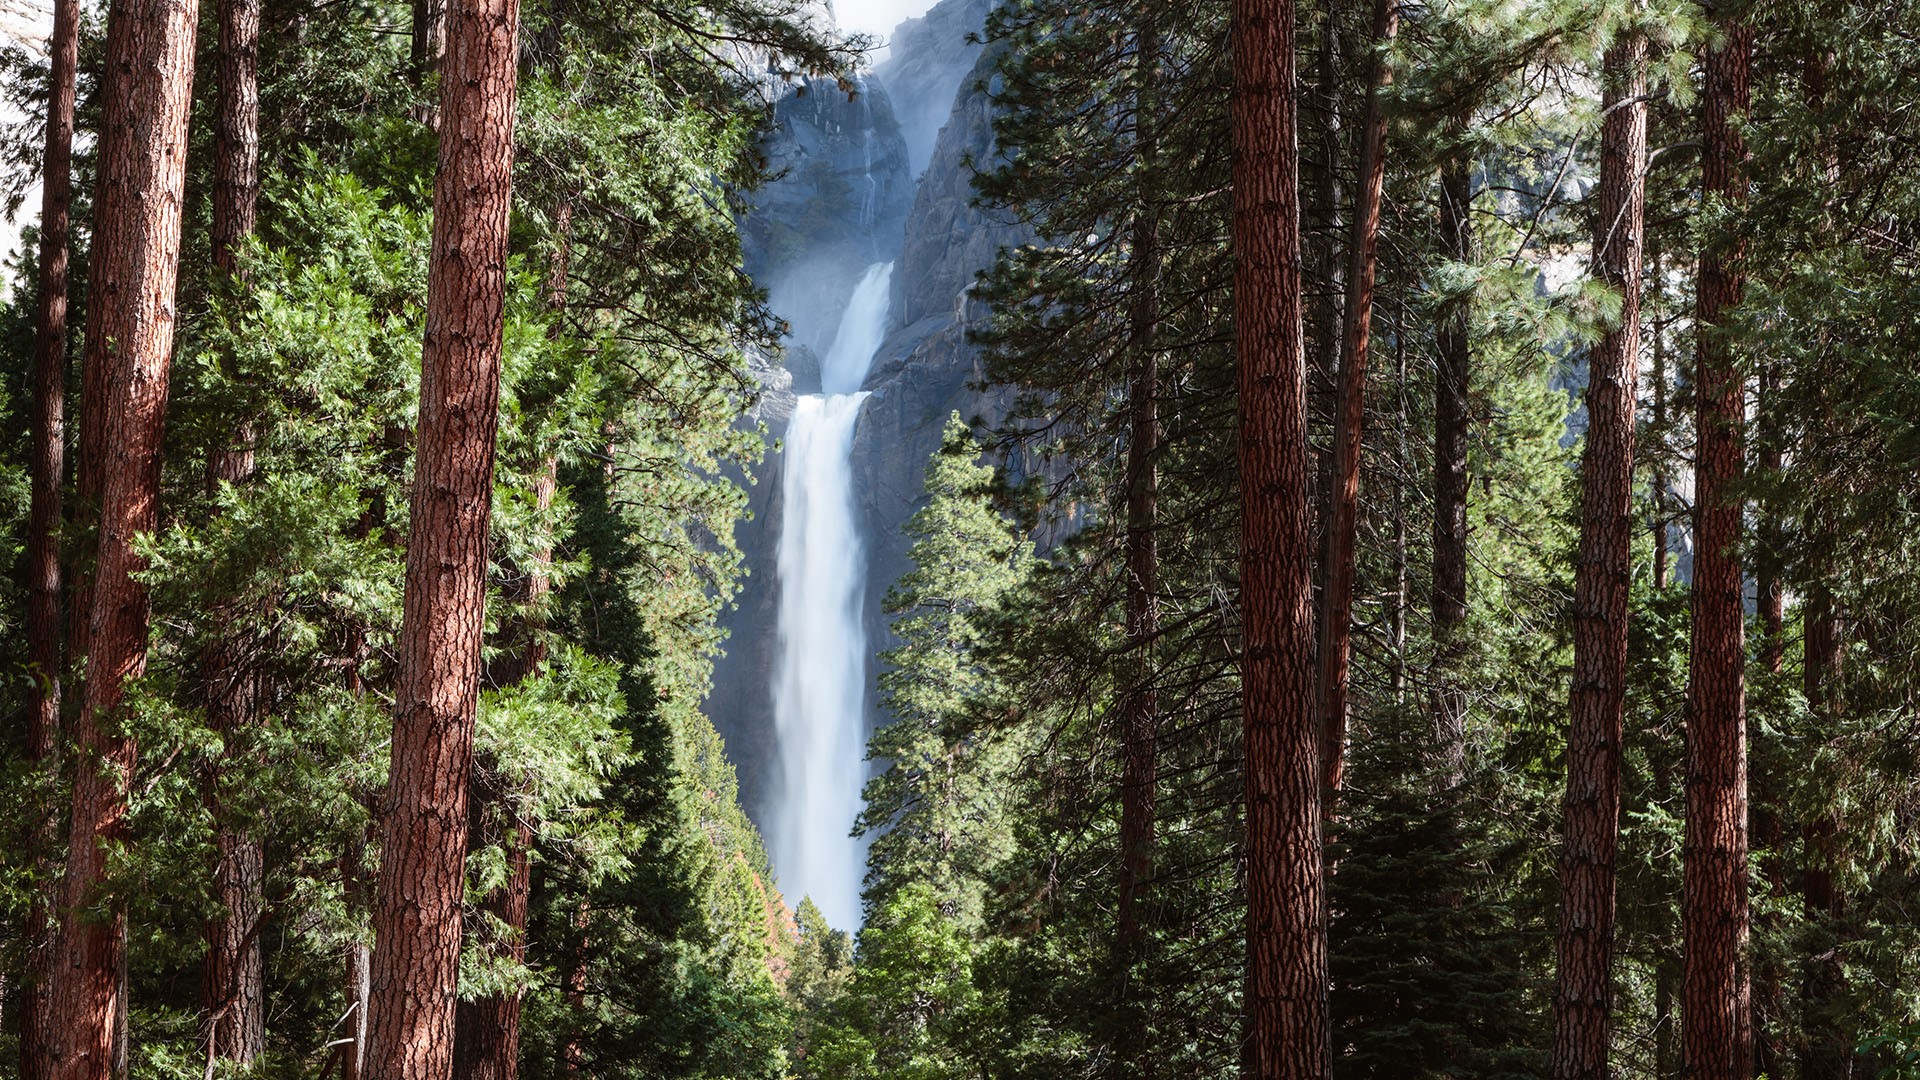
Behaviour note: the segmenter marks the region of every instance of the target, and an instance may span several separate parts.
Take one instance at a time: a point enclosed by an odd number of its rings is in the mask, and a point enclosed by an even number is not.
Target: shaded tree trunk
[[[1852,1074],[1851,1042],[1839,1022],[1840,1001],[1847,989],[1841,954],[1842,895],[1835,883],[1841,865],[1839,813],[1827,807],[1801,826],[1805,860],[1800,879],[1801,904],[1808,923],[1822,931],[1810,936],[1815,945],[1803,960],[1801,1007],[1805,1036],[1800,1075],[1806,1080],[1844,1080]],[[1822,727],[1831,731],[1840,719],[1844,645],[1840,615],[1830,591],[1818,581],[1810,587],[1804,614],[1803,692],[1811,712]]]
[[[342,1080],[362,1080],[365,1076],[365,1057],[369,1024],[371,950],[362,939],[348,943],[345,960],[345,988],[348,1005],[342,1036],[347,1041],[342,1050]],[[344,905],[350,914],[367,910],[370,905],[369,889],[363,869],[365,853],[365,836],[359,835],[352,838],[340,861]]]
[[[1670,560],[1670,536],[1666,510],[1668,488],[1666,435],[1668,420],[1668,369],[1666,351],[1666,322],[1658,312],[1665,263],[1655,249],[1650,258],[1656,312],[1651,321],[1652,340],[1653,426],[1656,433],[1656,444],[1651,455],[1653,472],[1651,484],[1653,556],[1652,583],[1656,592],[1664,592],[1668,585]]]
[[[1744,386],[1724,332],[1728,312],[1739,304],[1743,290],[1742,252],[1738,241],[1718,240],[1702,254],[1697,293],[1696,393],[1698,398],[1692,636],[1688,701],[1688,751],[1683,917],[1686,964],[1682,1004],[1685,1068],[1694,1080],[1744,1080],[1751,1075],[1750,1006],[1745,981],[1749,928],[1747,892],[1747,771],[1744,669],[1743,581],[1739,552],[1742,505],[1737,491],[1743,471]],[[1751,30],[1737,22],[1726,26],[1725,41],[1707,55],[1702,160],[1703,188],[1709,197],[1737,204],[1745,201],[1745,144],[1735,125],[1748,114]]]
[[[1359,478],[1379,230],[1383,195],[1386,127],[1384,92],[1394,77],[1387,55],[1399,28],[1398,0],[1375,0],[1373,53],[1370,64],[1366,119],[1361,135],[1359,187],[1354,208],[1342,332],[1341,363],[1333,433],[1333,473],[1323,566],[1324,583],[1318,642],[1318,668],[1315,697],[1320,736],[1321,772],[1325,789],[1323,812],[1331,815],[1342,779],[1347,723]]]
[[[1155,827],[1158,714],[1152,644],[1158,632],[1157,458],[1159,445],[1157,324],[1160,264],[1158,208],[1151,203],[1154,148],[1153,116],[1159,45],[1157,32],[1149,25],[1137,35],[1141,84],[1135,109],[1136,153],[1143,178],[1132,228],[1131,279],[1128,350],[1131,367],[1128,392],[1130,430],[1125,467],[1126,555],[1125,609],[1129,679],[1123,698],[1124,757],[1121,790],[1121,857],[1117,922],[1122,952],[1131,955],[1139,944],[1142,931],[1139,901],[1151,877]],[[1145,1063],[1132,1062],[1137,1076]]]
[[[507,881],[484,898],[481,909],[494,921],[480,928],[470,946],[483,951],[495,962],[521,967],[526,955],[533,836],[530,824],[518,810],[516,793],[498,784],[480,784],[483,797],[475,806],[472,824],[474,843],[500,846],[506,855]],[[461,1002],[457,1010],[454,1074],[464,1080],[511,1080],[517,1073],[524,993],[518,991]],[[552,548],[538,549],[525,580],[523,640],[498,681],[507,686],[540,676],[547,658],[544,611],[551,585]],[[563,198],[554,211],[554,243],[543,288],[551,318],[547,338],[557,340],[563,333],[571,252],[572,200]],[[557,491],[558,460],[549,453],[534,480],[535,506],[542,516],[550,510]]]
[[[1312,245],[1314,267],[1305,282],[1318,284],[1308,292],[1311,363],[1309,371],[1309,429],[1318,416],[1332,414],[1341,355],[1345,268],[1341,255],[1344,234],[1342,163],[1344,155],[1342,104],[1342,42],[1338,5],[1328,5],[1321,15],[1320,38],[1314,87],[1319,123],[1319,161],[1313,175],[1315,205],[1309,205],[1309,223],[1318,222],[1302,240]],[[1324,537],[1330,515],[1333,469],[1331,444],[1316,447],[1310,452],[1314,479],[1310,527],[1314,536]],[[1315,555],[1324,554],[1324,544],[1314,546]]]
[[[1235,352],[1238,371],[1238,451],[1242,502],[1241,555],[1242,681],[1245,760],[1248,996],[1243,1073],[1252,1080],[1305,1080],[1327,1076],[1329,1065],[1326,911],[1321,840],[1319,737],[1314,721],[1304,364],[1303,360],[1293,0],[1234,0],[1232,7],[1232,144]]]
[[[1611,1075],[1609,1064],[1622,751],[1630,600],[1636,389],[1639,359],[1645,157],[1647,153],[1646,36],[1629,30],[1610,46],[1603,61],[1604,111],[1595,241],[1595,275],[1622,296],[1620,321],[1591,349],[1586,404],[1589,418],[1582,464],[1582,525],[1574,593],[1574,657],[1567,750],[1568,780],[1564,801],[1564,844],[1560,869],[1560,903],[1551,1070],[1556,1080],[1604,1080]]]
[[[1464,661],[1466,643],[1462,636],[1467,615],[1467,527],[1469,411],[1471,364],[1470,312],[1464,302],[1445,317],[1438,328],[1434,388],[1434,513],[1432,547],[1431,609],[1435,652],[1429,698],[1430,720],[1435,742],[1453,781],[1464,775],[1467,697],[1459,669]],[[1448,257],[1463,264],[1473,258],[1471,164],[1458,149],[1441,166],[1440,235]],[[1467,118],[1463,118],[1455,137],[1463,137]]]
[[[61,592],[63,587],[61,555],[62,489],[65,478],[65,399],[68,358],[68,273],[70,257],[71,166],[78,42],[78,0],[56,0],[49,49],[50,68],[44,145],[38,295],[32,392],[32,483],[26,557],[28,661],[30,670],[26,704],[26,758],[42,772],[51,794],[59,771],[63,669]],[[51,1065],[47,1041],[53,1037],[49,976],[54,887],[49,879],[39,884],[24,928],[25,978],[20,988],[19,1048],[21,1080],[47,1080]],[[60,817],[50,802],[32,825],[30,859],[50,879]]]
[[[380,1080],[445,1080],[452,1072],[473,733],[483,638],[491,487],[497,425],[513,143],[517,0],[455,0],[449,9],[447,69],[440,85],[440,145],[422,368],[420,414],[397,674],[395,728],[373,928],[371,1023],[366,1069]]]
[[[486,896],[480,908],[499,925],[478,931],[476,945],[495,962],[523,965],[526,954],[526,932],[529,910],[532,831],[512,794],[503,790],[484,791],[485,803],[480,808],[476,841],[501,846],[506,855],[507,881]],[[517,1073],[523,1002],[523,993],[516,991],[459,1002],[453,1075],[464,1080],[513,1080]]]
[[[264,858],[259,841],[233,822],[234,815],[221,807],[221,770],[243,755],[264,708],[259,643],[247,634],[241,605],[227,605],[225,623],[233,631],[219,632],[204,665],[210,724],[223,737],[222,769],[212,778],[212,802],[218,857],[213,890],[221,912],[208,922],[203,996],[208,1015],[208,1059],[247,1064],[265,1051],[265,1004],[260,922],[264,917]],[[258,62],[261,17],[259,0],[220,0],[217,63],[218,90],[212,199],[212,255],[217,277],[241,285],[239,249],[254,230],[259,183]],[[208,464],[211,485],[250,483],[255,471],[251,429],[243,422]]]
[[[99,529],[84,648],[87,672],[77,727],[71,823],[52,981],[53,1013],[59,1024],[54,1080],[94,1080],[115,1068],[116,1004],[124,968],[125,919],[118,914],[100,917],[107,850],[126,839],[127,792],[137,748],[115,718],[129,681],[144,673],[149,619],[148,591],[135,577],[145,566],[133,548],[137,535],[155,530],[180,249],[197,0],[120,0],[110,10],[90,280],[93,284],[84,366],[100,392],[84,406],[82,472],[99,485]]]

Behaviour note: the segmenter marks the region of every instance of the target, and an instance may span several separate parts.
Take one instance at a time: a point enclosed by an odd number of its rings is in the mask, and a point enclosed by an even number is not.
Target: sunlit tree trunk
[[[1574,596],[1574,664],[1567,748],[1568,778],[1565,796],[1551,1071],[1556,1080],[1604,1080],[1611,1075],[1608,1059],[1613,1001],[1611,978],[1616,916],[1616,887],[1630,597],[1636,400],[1639,357],[1645,162],[1647,153],[1646,36],[1630,29],[1609,46],[1603,62],[1603,122],[1598,207],[1594,240],[1596,277],[1622,296],[1620,319],[1591,349],[1586,403],[1588,422],[1582,465],[1582,524]]]
[[[127,798],[137,749],[115,715],[130,681],[144,673],[150,606],[135,541],[156,528],[162,444],[173,339],[198,0],[120,0],[110,12],[90,279],[92,289],[83,367],[95,383],[95,396],[83,405],[82,473],[99,487],[98,537],[86,618],[86,677],[74,741],[76,753],[68,850],[51,987],[56,1030],[53,1080],[95,1080],[115,1070],[116,1016],[125,956],[125,916],[99,910],[109,848],[126,840]]]
[[[399,638],[392,757],[373,928],[368,1074],[378,1080],[444,1080],[452,1074],[470,775],[484,624],[491,491],[497,424],[513,145],[517,0],[457,0],[449,6],[447,59],[440,86],[440,142],[402,624]]]

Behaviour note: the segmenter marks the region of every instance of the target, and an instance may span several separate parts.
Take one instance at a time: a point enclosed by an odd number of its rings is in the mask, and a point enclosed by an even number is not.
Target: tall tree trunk
[[[1747,893],[1747,772],[1744,670],[1743,580],[1739,552],[1742,505],[1737,491],[1743,471],[1744,384],[1723,331],[1729,311],[1740,303],[1743,287],[1742,246],[1737,240],[1717,240],[1702,255],[1697,292],[1696,394],[1698,398],[1692,643],[1688,700],[1688,761],[1683,913],[1686,965],[1682,1007],[1686,1074],[1694,1080],[1746,1080],[1750,1075],[1750,1003],[1744,983],[1749,930]],[[1750,28],[1734,21],[1725,26],[1725,42],[1707,55],[1702,159],[1703,189],[1709,198],[1735,204],[1744,203],[1746,151],[1737,126],[1749,111]]]
[[[247,1064],[265,1051],[265,1004],[260,922],[264,917],[264,860],[261,846],[220,804],[223,766],[243,756],[264,707],[259,642],[247,634],[243,612],[228,607],[230,631],[218,631],[204,668],[210,725],[223,736],[222,768],[214,776],[212,799],[218,857],[213,883],[220,913],[208,921],[203,996],[208,1016],[208,1059]],[[261,19],[259,0],[220,0],[217,65],[218,89],[212,198],[212,258],[218,277],[242,285],[238,251],[254,230],[259,183],[258,62]],[[225,445],[214,450],[209,465],[210,484],[246,484],[256,472],[250,427],[243,422]]]
[[[452,1071],[473,733],[483,637],[491,487],[497,426],[514,119],[517,0],[454,0],[449,9],[447,68],[440,85],[440,143],[421,383],[420,413],[395,698],[396,711],[378,890],[373,914],[372,1001],[367,1070],[380,1080],[446,1080]]]
[[[525,961],[533,836],[529,821],[517,810],[518,793],[497,784],[483,784],[471,825],[476,843],[500,846],[506,855],[507,881],[484,897],[482,907],[493,923],[479,929],[471,946],[485,952],[492,960],[518,967]],[[512,1080],[517,1074],[524,994],[518,990],[459,1003],[456,1019],[455,1076],[467,1080]],[[509,686],[539,676],[547,659],[544,612],[551,585],[551,546],[537,550],[526,578],[524,637],[499,681]],[[563,336],[571,252],[572,200],[564,197],[553,212],[554,238],[544,288],[550,317],[548,340]],[[542,515],[549,511],[557,493],[558,460],[549,453],[534,480],[535,505]]]
[[[1152,657],[1158,628],[1157,459],[1159,441],[1157,328],[1160,263],[1158,209],[1151,201],[1159,35],[1149,24],[1138,33],[1140,84],[1135,110],[1136,150],[1142,175],[1132,232],[1128,354],[1130,365],[1128,394],[1130,431],[1125,468],[1126,534],[1125,608],[1129,681],[1123,697],[1124,758],[1121,791],[1121,858],[1117,923],[1122,952],[1131,956],[1142,934],[1139,899],[1151,877],[1155,827],[1158,710]],[[1133,1062],[1136,1077],[1144,1063]]]
[[[1342,106],[1342,42],[1338,5],[1328,4],[1323,9],[1313,91],[1317,100],[1319,160],[1312,176],[1314,204],[1308,204],[1308,232],[1302,241],[1312,246],[1313,269],[1305,281],[1318,284],[1306,295],[1311,332],[1306,339],[1312,357],[1309,372],[1309,429],[1322,412],[1331,417],[1340,362],[1346,266],[1341,258],[1344,240],[1342,165],[1344,150]],[[1330,515],[1333,469],[1331,444],[1310,450],[1313,483],[1310,527],[1314,536],[1324,536]],[[1324,545],[1318,545],[1315,554],[1324,554]]]
[[[1804,916],[1810,924],[1827,932],[1811,936],[1817,944],[1803,962],[1801,1014],[1805,1031],[1803,1056],[1800,1065],[1802,1080],[1843,1080],[1852,1074],[1851,1042],[1838,1021],[1846,982],[1839,941],[1844,904],[1835,880],[1841,866],[1839,814],[1833,808],[1824,808],[1802,825],[1804,856],[1800,887]],[[1844,652],[1840,615],[1830,591],[1817,580],[1809,589],[1804,615],[1803,693],[1810,711],[1823,729],[1832,730],[1841,718],[1841,681]]]
[[[1315,699],[1320,735],[1321,771],[1325,789],[1323,812],[1331,813],[1342,778],[1347,728],[1351,633],[1359,479],[1377,247],[1383,195],[1386,133],[1385,90],[1392,84],[1393,70],[1388,55],[1398,30],[1399,0],[1376,0],[1365,126],[1361,133],[1360,174],[1352,225],[1342,332],[1341,365],[1333,433],[1333,481],[1323,563],[1324,582],[1318,645],[1318,667]]]
[[[1435,742],[1451,779],[1456,781],[1464,774],[1467,697],[1460,670],[1465,658],[1464,628],[1467,615],[1467,538],[1469,403],[1472,361],[1469,309],[1465,301],[1443,319],[1437,333],[1437,359],[1434,378],[1434,432],[1433,481],[1435,503],[1432,542],[1431,609],[1435,654],[1430,683],[1430,720]],[[1440,236],[1448,257],[1463,264],[1473,258],[1471,163],[1457,147],[1441,166]],[[1462,141],[1469,117],[1462,117],[1454,135]]]
[[[475,945],[494,961],[522,966],[526,953],[526,933],[529,910],[532,830],[524,815],[517,812],[517,801],[511,791],[497,790],[484,791],[485,804],[479,808],[478,841],[500,845],[506,854],[507,881],[484,898],[481,908],[499,927],[479,930]],[[523,994],[517,990],[462,1002],[458,1006],[456,1047],[453,1075],[461,1080],[512,1080],[517,1074],[522,1014]]]
[[[1159,319],[1160,217],[1154,181],[1160,50],[1154,10],[1139,15],[1142,24],[1136,35],[1137,86],[1134,107],[1137,206],[1131,228],[1128,364],[1129,435],[1125,463],[1125,628],[1127,637],[1121,706],[1124,743],[1121,780],[1120,865],[1116,913],[1118,954],[1122,964],[1114,1062],[1121,1075],[1142,1080],[1155,1075],[1139,966],[1147,939],[1142,900],[1152,878],[1156,827],[1158,712],[1156,650],[1159,581],[1157,460],[1159,449],[1157,324]]]
[[[145,568],[133,541],[156,527],[161,451],[172,347],[198,0],[119,0],[110,11],[90,281],[94,283],[86,344],[84,368],[97,373],[101,396],[86,404],[87,413],[101,414],[95,453],[91,475],[100,485],[100,526],[88,612],[87,671],[75,741],[77,748],[68,852],[52,981],[53,1013],[59,1024],[54,1080],[94,1080],[113,1069],[116,999],[125,950],[125,917],[99,913],[108,849],[124,841],[127,793],[137,751],[115,716],[128,684],[145,670],[149,612],[148,592],[135,576]]]
[[[1656,434],[1656,444],[1651,455],[1653,472],[1651,485],[1653,556],[1652,581],[1655,592],[1665,592],[1669,580],[1670,546],[1669,525],[1666,514],[1668,488],[1666,435],[1668,420],[1668,369],[1666,351],[1666,322],[1660,315],[1660,299],[1664,269],[1664,263],[1657,249],[1649,253],[1655,310],[1651,320],[1652,350],[1653,427]]]
[[[1232,7],[1232,88],[1234,303],[1241,497],[1241,612],[1246,836],[1248,1001],[1244,1074],[1251,1080],[1319,1080],[1329,1073],[1327,930],[1321,835],[1319,741],[1313,713],[1313,658],[1300,255],[1293,0],[1234,0]]]
[[[507,880],[483,899],[481,906],[491,921],[477,928],[471,945],[497,963],[522,966],[526,955],[533,835],[529,821],[520,810],[521,794],[498,782],[481,786],[481,797],[474,808],[472,828],[475,843],[499,846],[505,853]],[[517,989],[460,1003],[457,1012],[454,1075],[462,1080],[512,1080],[517,1074],[524,993]],[[537,552],[526,584],[529,616],[518,656],[505,680],[511,684],[538,677],[547,658],[542,611],[550,589],[551,548]],[[542,514],[550,509],[557,490],[557,460],[549,455],[535,481],[535,504]],[[549,295],[564,303],[565,237],[549,271]],[[570,208],[562,220],[570,220]]]
[[[65,479],[65,399],[68,358],[68,272],[70,256],[71,163],[78,42],[78,0],[55,0],[43,161],[43,181],[32,410],[32,486],[26,562],[30,681],[26,706],[26,758],[40,769],[52,793],[59,769],[63,664],[61,614],[62,567],[61,558],[62,487]],[[21,1080],[46,1080],[51,1069],[48,1042],[53,1036],[49,976],[54,889],[50,879],[38,884],[23,934],[27,951],[18,1030]],[[60,817],[51,802],[31,827],[31,857],[41,874],[50,876]]]
[[[1589,418],[1582,464],[1582,527],[1574,596],[1574,664],[1567,749],[1568,779],[1564,802],[1565,843],[1560,866],[1560,906],[1551,1069],[1555,1080],[1604,1080],[1611,1075],[1608,1063],[1612,1000],[1611,972],[1616,910],[1616,882],[1631,569],[1636,388],[1639,358],[1645,160],[1647,151],[1646,37],[1631,29],[1611,44],[1605,55],[1599,215],[1595,223],[1595,276],[1622,295],[1621,319],[1591,350],[1586,403]]]
[[[348,1041],[342,1049],[342,1080],[362,1080],[365,1076],[365,1058],[369,1027],[370,981],[371,951],[363,939],[356,938],[347,945],[345,960],[345,988],[348,1004],[342,1037]],[[366,836],[361,834],[352,836],[340,860],[344,905],[349,915],[369,909],[370,895],[363,867]]]

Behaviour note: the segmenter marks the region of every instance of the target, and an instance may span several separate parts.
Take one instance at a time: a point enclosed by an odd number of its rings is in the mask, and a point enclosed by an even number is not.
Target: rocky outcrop
[[[775,105],[773,130],[761,147],[775,180],[756,193],[742,224],[748,271],[768,293],[774,310],[789,322],[795,358],[804,362],[827,349],[852,285],[869,264],[894,259],[913,190],[906,145],[884,84],[868,76],[847,90],[829,78],[797,82]],[[803,390],[817,382],[817,369],[788,364]]]
[[[991,70],[992,56],[976,53],[975,65],[962,80],[914,199],[894,276],[893,327],[868,378],[869,396],[856,438],[853,458],[865,512],[869,573],[869,638],[878,651],[894,642],[881,605],[888,588],[910,568],[904,524],[924,502],[922,487],[926,463],[940,445],[948,417],[957,410],[964,418],[999,422],[1008,404],[1003,393],[978,390],[984,374],[978,349],[968,339],[968,329],[985,311],[970,295],[977,274],[991,265],[1000,249],[1027,241],[1030,233],[1012,221],[974,205],[971,162],[991,161],[995,152],[986,79]],[[987,4],[970,0],[983,19]]]
[[[889,39],[890,55],[877,69],[878,79],[887,86],[906,141],[911,174],[919,180],[929,166],[942,127],[947,122],[963,79],[972,72],[981,50],[979,38],[994,0],[952,0],[935,6],[923,16],[902,22]]]
[[[764,423],[772,437],[783,433],[795,394],[818,389],[817,356],[828,347],[855,282],[873,261],[895,261],[890,333],[875,357],[853,453],[854,489],[860,493],[868,558],[867,622],[871,647],[878,652],[892,641],[880,603],[907,565],[903,526],[920,504],[923,472],[951,412],[998,419],[999,401],[970,389],[979,376],[977,351],[967,340],[968,325],[982,313],[966,299],[967,287],[1003,245],[1024,238],[1020,231],[973,206],[971,162],[991,159],[993,143],[982,50],[967,39],[983,25],[991,0],[947,0],[894,32],[890,60],[851,98],[828,81],[797,87],[776,106],[776,128],[764,148],[782,178],[757,196],[745,223],[749,269],[793,330],[783,369],[762,371],[763,401],[747,422]],[[725,626],[730,635],[707,710],[729,746],[750,811],[760,821],[776,768],[770,688],[778,654],[776,573],[781,465],[776,455],[763,464],[750,491],[750,518],[737,532],[750,572]],[[924,140],[926,168],[915,185],[909,182],[916,138]]]

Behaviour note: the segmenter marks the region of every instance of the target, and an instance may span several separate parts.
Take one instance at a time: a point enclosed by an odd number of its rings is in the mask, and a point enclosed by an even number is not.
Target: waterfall
[[[860,890],[867,844],[849,834],[860,809],[865,777],[867,641],[863,619],[866,567],[851,467],[853,439],[865,394],[859,390],[883,337],[888,314],[892,263],[872,265],[856,286],[821,368],[822,394],[797,397],[784,441],[781,526],[777,560],[779,656],[774,677],[773,702],[779,749],[779,795],[768,823],[769,853],[783,893],[792,904],[809,895],[834,927],[853,929],[861,924]]]

